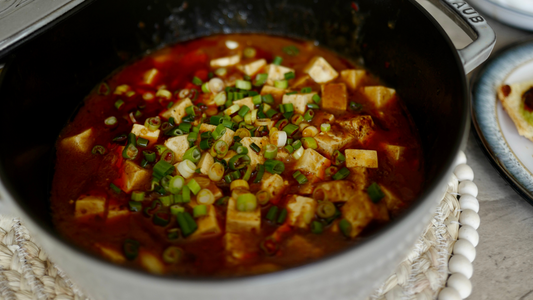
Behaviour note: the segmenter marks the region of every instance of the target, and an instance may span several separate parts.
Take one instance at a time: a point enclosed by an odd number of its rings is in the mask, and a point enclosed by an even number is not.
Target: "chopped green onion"
[[[306,176],[302,174],[299,174],[296,178],[295,176],[296,181],[300,184],[303,184],[308,182],[308,180]]]
[[[164,160],[159,160],[154,166],[153,171],[153,175],[155,178],[159,178],[159,179],[171,174],[175,169],[173,165],[169,163]]]
[[[292,148],[293,146],[294,150],[298,150],[302,145],[302,142],[299,140],[294,141],[292,144]]]
[[[316,104],[320,104],[321,100],[321,98],[318,94],[314,94],[312,98],[312,99]]]
[[[313,221],[311,224],[311,232],[315,234],[321,234],[323,231],[323,227],[324,227],[322,223],[317,221]]]
[[[131,200],[136,201],[143,201],[145,197],[145,192],[139,191],[133,191],[131,196]]]
[[[111,183],[110,186],[110,187],[113,191],[114,192],[117,194],[119,194],[123,191],[120,188],[115,185],[116,184]]]
[[[187,185],[189,187],[190,191],[192,191],[194,195],[197,195],[200,190],[201,190],[201,187],[195,179],[191,179]]]
[[[149,142],[147,139],[139,137],[137,141],[137,145],[141,147],[146,148],[148,146]]]
[[[188,185],[184,185],[182,189],[182,199],[183,203],[189,203],[191,199],[190,191],[190,187]]]
[[[226,75],[227,73],[227,69],[225,68],[217,68],[219,69],[215,70],[215,74],[220,77],[222,77]]]
[[[256,50],[254,48],[250,47],[246,47],[243,51],[244,56],[247,58],[252,58],[256,56]]]
[[[339,227],[341,231],[346,237],[350,237],[352,229],[352,226],[350,222],[349,222],[345,219],[341,219],[339,222]]]
[[[304,137],[300,140],[302,141],[302,145],[307,149],[308,148],[315,149],[315,151],[318,147],[316,140],[312,137]]]
[[[268,78],[268,74],[264,73],[259,73],[261,74],[257,74],[254,82],[254,86],[258,87],[264,85],[266,81]]]
[[[215,96],[214,101],[217,106],[221,106],[225,104],[227,100],[227,97],[225,92],[220,92]]]
[[[257,200],[260,205],[266,205],[269,201],[271,197],[269,192],[265,190],[261,190],[257,192],[256,195]]]
[[[227,119],[224,119],[221,124],[222,125],[227,128],[229,129],[233,129],[233,128],[235,125],[236,124],[231,121]]]
[[[291,92],[285,93],[285,95],[291,95],[298,94],[298,92],[297,91],[293,91]]]
[[[295,73],[291,71],[292,72],[288,72],[284,74],[285,81],[286,80],[294,79],[295,77]]]
[[[345,156],[338,150],[335,150],[332,156],[333,164],[338,166],[345,162],[346,160]]]
[[[317,104],[313,103],[308,103],[307,106],[307,108],[312,109],[320,109],[320,108]]]
[[[172,101],[168,103],[167,108],[168,109],[169,109],[174,105],[174,101],[173,103]]]
[[[238,196],[236,203],[236,209],[239,211],[247,212],[254,211],[257,207],[257,200],[255,195],[250,193],[246,193]]]
[[[176,246],[170,246],[164,250],[162,257],[164,262],[166,263],[173,264],[178,262],[183,259],[184,255],[184,251],[180,248]]]
[[[259,164],[256,166],[257,172],[256,177],[253,182],[253,183],[257,183],[261,182],[263,176],[265,171],[265,166],[261,164]]]
[[[183,207],[179,205],[175,204],[176,205],[171,205],[170,207],[170,211],[172,215],[176,215],[180,212],[184,212],[185,211],[184,207]]]
[[[106,118],[104,122],[106,126],[111,127],[113,127],[117,125],[118,123],[118,121],[116,117],[115,116],[111,116],[111,117]]]
[[[154,224],[159,226],[163,227],[167,226],[170,222],[170,218],[171,218],[169,213],[162,212],[159,212],[155,213],[152,220]]]
[[[199,146],[200,146],[200,149],[206,151],[204,150],[209,150],[212,146],[214,142],[215,141],[211,138],[207,138],[209,139],[202,139]],[[206,132],[209,133],[210,135],[210,132]]]
[[[200,205],[198,205],[193,208],[193,214],[194,218],[196,218],[207,215],[207,206],[202,204]]]
[[[264,157],[267,159],[274,159],[277,155],[278,149],[275,145],[271,144],[267,144],[265,148],[266,148],[265,150]]]
[[[333,203],[329,201],[323,201],[318,204],[316,212],[319,217],[322,218],[326,219],[331,217],[335,215],[337,209]]]
[[[172,194],[177,194],[180,192],[184,185],[185,180],[184,179],[182,176],[177,175],[177,176],[172,177],[170,181],[168,186],[169,190]]]
[[[211,134],[212,134],[213,139],[217,140],[223,136],[226,132],[226,127],[224,125],[220,124],[219,124]]]
[[[243,177],[243,180],[248,181],[250,179],[253,169],[251,165],[249,165],[248,164],[247,169]]]
[[[286,80],[278,80],[274,81],[274,86],[277,88],[284,89],[288,88],[288,81]]]
[[[194,76],[192,80],[192,82],[193,84],[198,86],[202,85],[203,81],[199,78],[195,76]]]
[[[250,146],[250,147],[254,152],[259,153],[261,152],[261,148],[256,144],[255,143],[251,143]]]
[[[284,126],[282,130],[286,132],[289,136],[294,134],[295,133],[299,130],[299,126],[298,126],[294,124],[290,124],[290,123],[285,126]]]
[[[140,151],[132,144],[127,144],[124,148],[123,153],[122,151],[123,158],[130,160],[135,160],[135,159]]]
[[[294,152],[294,148],[290,145],[287,145],[283,148],[286,149],[289,154],[292,154]]]
[[[293,157],[297,160],[301,158],[304,152],[304,148],[302,147],[301,147],[292,153]]]
[[[194,146],[186,151],[183,156],[184,161],[186,158],[194,163],[196,163],[200,160],[201,156],[201,151],[196,147],[198,146]]]
[[[164,134],[168,136],[176,136],[183,135],[184,133],[178,126],[177,127],[173,127],[167,130]]]
[[[98,89],[98,94],[101,95],[109,95],[110,91],[110,88],[108,84],[104,82],[105,83],[101,83]]]
[[[256,104],[261,104],[262,100],[262,96],[260,95],[255,95],[257,96],[253,96],[252,99],[253,104],[258,105]]]
[[[349,169],[348,169],[345,167],[344,167],[341,169],[331,177],[333,178],[331,179],[336,180],[341,180],[346,178],[350,173]]]
[[[307,110],[305,114],[304,115],[304,119],[309,122],[310,121],[312,120],[315,114],[314,110]]]
[[[159,155],[161,155],[167,150],[169,149],[166,146],[162,145],[156,145],[155,147]]]
[[[123,251],[126,258],[126,259],[130,260],[130,261],[135,259],[138,255],[140,244],[138,241],[130,239],[126,239],[123,245]]]
[[[381,199],[385,197],[385,195],[378,184],[375,182],[374,182],[367,188],[367,192],[373,203],[378,203]]]
[[[126,103],[122,100],[121,99],[117,100],[114,104],[115,107],[120,110],[123,106]]]
[[[303,116],[299,114],[296,114],[291,117],[291,123],[295,124],[296,125],[300,125],[304,120]]]
[[[188,115],[182,118],[182,122],[190,123],[194,122],[195,118],[196,117],[192,115]]]
[[[161,201],[162,205],[166,207],[170,206],[173,202],[173,198],[172,195],[165,195],[167,196],[160,197],[157,199]]]
[[[193,233],[197,229],[197,225],[193,218],[191,217],[189,213],[185,212],[181,212],[177,214],[176,218],[179,225],[181,229],[183,236],[187,237],[188,236]]]
[[[267,94],[262,96],[262,101],[265,103],[270,104],[274,104],[274,99],[272,95],[271,94]]]
[[[299,50],[296,46],[292,45],[290,45],[282,48],[282,51],[287,54],[291,56],[295,56],[299,54],[300,51]]]
[[[283,224],[285,222],[287,215],[287,209],[283,208],[280,213],[277,219],[277,223],[279,224]]]
[[[277,111],[273,109],[269,109],[266,113],[266,115],[268,118],[272,118],[274,115],[278,113]]]
[[[242,145],[237,145],[235,148],[235,150],[237,153],[238,154],[248,154],[248,148]]]
[[[141,112],[138,110],[137,110],[134,115],[136,119],[137,118],[140,118],[142,116],[142,112]]]
[[[281,64],[283,60],[281,57],[277,56],[275,56],[273,61],[272,64],[275,65],[281,65]]]
[[[272,222],[274,222],[277,216],[279,208],[276,206],[272,206],[267,213],[266,218],[268,220]]]
[[[225,156],[229,150],[228,144],[225,141],[219,140],[215,142],[211,149],[211,155],[214,157],[221,158],[225,157]]]
[[[362,108],[362,104],[361,104],[351,101],[349,104],[349,108],[354,111],[360,111]]]
[[[185,133],[189,133],[191,129],[192,125],[191,123],[182,123],[178,126],[179,128],[179,129],[183,131]]]
[[[201,88],[203,93],[209,93],[211,92],[209,88],[209,82],[206,82],[202,84]]]
[[[182,194],[174,194],[173,197],[174,195],[173,199],[174,197],[174,203],[180,203],[178,204],[184,203]]]
[[[271,159],[269,159],[265,161],[265,170],[273,174],[281,174],[285,170],[285,166],[283,162]]]
[[[326,167],[325,174],[327,178],[331,177],[338,172],[338,168],[335,166],[331,166],[327,168]]]
[[[310,87],[305,87],[301,89],[301,93],[310,93],[312,92],[312,88]]]
[[[195,110],[193,105],[186,107],[185,110],[186,114],[190,116],[194,116],[196,115]]]
[[[211,190],[205,188],[201,190],[200,191],[197,195],[197,200],[198,204],[210,205],[214,203],[215,202],[215,198]]]
[[[244,90],[251,90],[252,86],[251,82],[250,81],[242,80],[236,80],[235,84],[236,88]]]
[[[236,155],[231,158],[228,162],[230,169],[234,170],[238,170],[242,169],[248,165],[250,164],[250,157],[247,155],[242,154],[240,155]]]
[[[157,117],[153,117],[146,119],[144,126],[148,128],[150,131],[154,131],[160,128],[161,124],[161,120],[158,115]]]
[[[215,205],[220,206],[227,205],[228,202],[230,198],[229,196],[226,196],[221,198],[216,201]]]
[[[187,137],[187,141],[190,143],[195,143],[198,138],[198,132],[190,132]]]
[[[95,154],[99,154],[102,155],[106,153],[106,149],[102,146],[101,145],[97,145],[93,147],[91,153],[97,155]]]
[[[243,119],[244,117],[250,110],[249,106],[243,105],[238,112],[238,115],[242,117]]]
[[[133,212],[138,212],[142,210],[142,203],[140,202],[134,201],[130,201],[128,202],[129,210]]]
[[[324,132],[329,132],[331,129],[331,125],[328,123],[322,123],[320,127],[321,131]]]

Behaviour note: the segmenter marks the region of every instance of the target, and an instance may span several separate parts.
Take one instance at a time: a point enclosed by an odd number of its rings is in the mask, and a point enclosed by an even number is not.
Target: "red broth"
[[[113,74],[92,91],[72,122],[65,127],[57,141],[57,158],[51,198],[53,219],[58,230],[70,241],[113,262],[159,274],[198,276],[237,276],[270,272],[306,263],[348,247],[368,236],[402,212],[420,194],[423,178],[422,151],[416,129],[394,90],[386,88],[370,73],[329,51],[308,42],[261,35],[225,35],[204,38],[167,47],[154,52]],[[218,152],[209,145],[225,140],[226,148]],[[232,160],[238,150],[246,157]],[[149,118],[156,124],[152,128],[145,122]],[[223,174],[215,172],[221,166]]]

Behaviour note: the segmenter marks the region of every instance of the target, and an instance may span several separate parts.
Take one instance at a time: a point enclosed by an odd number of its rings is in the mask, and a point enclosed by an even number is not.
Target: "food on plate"
[[[175,45],[154,52],[111,75],[91,92],[73,120],[64,129],[57,140],[57,157],[51,195],[52,216],[56,227],[65,237],[81,247],[110,261],[158,274],[197,276],[238,276],[276,271],[310,262],[355,244],[400,214],[419,195],[423,181],[423,159],[417,132],[395,90],[382,84],[367,71],[332,53],[308,42],[261,35],[229,35],[209,37]]]
[[[520,135],[525,137],[532,141],[533,141],[533,80],[506,85],[502,85],[498,90],[498,97],[502,104],[514,123]]]

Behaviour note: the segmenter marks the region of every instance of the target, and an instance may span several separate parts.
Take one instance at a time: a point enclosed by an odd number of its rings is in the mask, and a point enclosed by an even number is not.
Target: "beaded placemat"
[[[424,234],[420,236],[407,258],[397,266],[395,271],[369,298],[373,300],[418,299],[458,300],[467,298],[473,289],[469,279],[473,273],[472,263],[476,256],[475,247],[478,243],[479,237],[476,230],[479,226],[480,220],[478,215],[479,203],[476,198],[478,190],[473,182],[474,174],[472,170],[466,163],[466,156],[461,152],[457,160],[457,165],[449,183],[447,191],[440,203],[435,215]],[[0,215],[0,299],[12,300],[31,299],[59,299],[63,300],[78,299],[88,299],[58,266],[49,260],[47,256],[35,242],[19,219]]]

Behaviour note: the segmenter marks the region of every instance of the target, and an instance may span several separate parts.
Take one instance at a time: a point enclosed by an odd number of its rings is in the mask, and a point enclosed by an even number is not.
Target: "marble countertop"
[[[469,165],[473,168],[475,175],[474,181],[479,189],[480,212],[481,224],[478,230],[480,241],[476,248],[477,254],[474,264],[474,274],[472,278],[473,291],[469,299],[473,300],[484,299],[506,299],[533,300],[533,207],[518,195],[491,164],[476,139],[476,132],[472,128],[465,151]],[[469,43],[469,38],[451,21],[425,0],[418,0],[441,24],[455,44],[459,49]],[[495,47],[495,51],[515,41],[528,37],[533,37],[533,32],[520,31],[487,18],[490,25],[496,32],[498,41]]]

